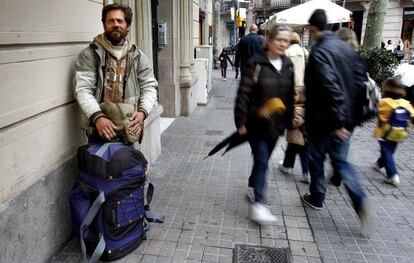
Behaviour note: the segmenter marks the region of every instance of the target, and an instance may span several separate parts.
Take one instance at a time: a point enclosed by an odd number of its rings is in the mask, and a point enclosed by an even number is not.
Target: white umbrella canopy
[[[402,84],[408,87],[414,86],[414,66],[413,64],[405,63],[404,64],[400,64],[397,68],[394,73],[395,76],[399,76],[401,79]]]
[[[310,17],[316,9],[322,9],[326,11],[327,17],[327,24],[347,22],[350,20],[350,16],[352,12],[328,0],[312,0],[296,6],[277,13],[271,16],[261,27],[267,30],[276,25],[289,25],[294,26],[303,25],[301,26],[307,25]]]

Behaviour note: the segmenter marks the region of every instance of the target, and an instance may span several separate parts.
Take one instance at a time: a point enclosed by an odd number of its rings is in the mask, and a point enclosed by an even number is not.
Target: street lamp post
[[[231,2],[233,3],[234,11],[234,30],[234,43],[236,46],[237,42],[238,35],[237,32],[237,28],[236,19],[237,11],[239,8],[239,4],[240,2],[245,3],[250,3],[250,1],[248,0],[225,0],[225,2]]]
[[[234,18],[234,45],[237,45],[237,11],[239,8],[239,1],[237,0],[235,0],[236,5],[235,3]]]

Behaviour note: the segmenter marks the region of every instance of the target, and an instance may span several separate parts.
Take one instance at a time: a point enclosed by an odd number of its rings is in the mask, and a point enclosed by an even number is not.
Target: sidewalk
[[[367,237],[361,234],[357,217],[354,213],[344,188],[335,188],[329,184],[324,209],[317,211],[303,206],[299,196],[308,191],[308,185],[300,182],[300,165],[298,161],[294,170],[295,177],[284,175],[277,170],[277,163],[282,158],[285,145],[284,138],[280,139],[272,157],[268,173],[268,197],[272,211],[280,220],[272,226],[260,227],[248,220],[248,203],[246,198],[247,182],[252,164],[248,143],[235,149],[223,156],[219,153],[203,161],[203,159],[211,148],[228,135],[234,131],[233,112],[234,97],[237,90],[237,83],[234,79],[234,72],[230,71],[227,81],[221,81],[219,70],[213,72],[211,99],[207,106],[200,107],[189,117],[179,117],[162,135],[162,154],[158,161],[150,168],[152,178],[156,186],[152,209],[164,213],[167,218],[164,224],[152,224],[147,239],[131,254],[117,262],[232,262],[233,244],[247,244],[290,248],[294,262],[413,262],[414,252],[414,164],[410,155],[414,150],[414,141],[412,137],[400,147],[397,160],[401,175],[401,186],[397,188],[383,184],[381,174],[372,170],[371,163],[377,158],[377,142],[371,137],[373,123],[355,132],[351,148],[351,158],[371,199],[376,215],[376,230]],[[72,263],[81,259],[78,239],[73,239],[68,245],[52,262],[57,263]]]

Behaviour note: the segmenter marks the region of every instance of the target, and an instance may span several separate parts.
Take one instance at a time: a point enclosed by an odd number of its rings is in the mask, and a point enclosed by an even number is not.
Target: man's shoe
[[[270,224],[277,221],[277,217],[272,214],[268,208],[266,208],[263,204],[257,203],[251,204],[250,219],[261,225],[265,225]]]
[[[309,184],[311,181],[311,179],[309,173],[304,173],[302,177],[301,182]]]
[[[280,171],[285,174],[290,174],[288,175],[292,174],[292,169],[284,166],[283,164],[283,160],[282,159],[279,163],[279,167],[278,165]]]
[[[375,163],[374,161],[372,168],[373,166],[373,169],[379,172],[381,172],[382,167],[379,165],[377,161]]]
[[[399,175],[397,174],[393,175],[392,177],[388,177],[385,179],[385,183],[390,184],[396,186],[398,186],[400,182],[399,177]]]
[[[341,176],[337,174],[334,173],[330,178],[329,180],[331,184],[335,186],[336,187],[340,187],[342,180]]]
[[[252,187],[248,187],[247,193],[246,195],[249,202],[253,204],[255,203],[255,201],[254,188]]]
[[[314,202],[313,202],[310,194],[306,193],[307,194],[304,194],[302,198],[301,198],[304,203],[310,207],[317,210],[321,210],[323,208],[322,205],[323,204],[317,204]]]
[[[223,78],[224,81],[226,81],[226,78]]]
[[[361,206],[357,212],[357,214],[360,220],[361,227],[361,231],[363,234],[367,234],[373,230],[374,224],[373,218],[371,210],[369,206],[369,203],[366,198],[362,201]]]

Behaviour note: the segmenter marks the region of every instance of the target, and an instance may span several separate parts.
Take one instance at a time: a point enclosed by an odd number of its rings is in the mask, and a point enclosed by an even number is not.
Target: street
[[[207,106],[199,106],[191,117],[178,117],[162,135],[162,155],[150,168],[151,177],[156,186],[151,209],[166,214],[166,222],[159,224],[152,223],[146,239],[134,252],[117,262],[129,263],[138,262],[232,262],[234,244],[248,244],[275,247],[290,247],[293,262],[414,262],[414,166],[411,155],[414,151],[414,136],[410,136],[397,150],[396,159],[402,182],[398,188],[383,183],[384,176],[371,168],[379,153],[378,143],[372,136],[375,123],[371,122],[354,132],[350,153],[350,159],[359,174],[375,214],[375,230],[367,236],[361,234],[358,218],[353,209],[344,187],[337,188],[328,184],[326,198],[323,210],[317,211],[303,205],[299,197],[308,191],[308,185],[300,182],[301,172],[299,159],[293,171],[294,176],[282,174],[277,167],[286,144],[284,137],[280,139],[271,159],[268,172],[268,199],[272,213],[280,220],[271,226],[261,227],[248,220],[247,181],[252,165],[250,149],[247,143],[221,156],[221,152],[204,160],[209,150],[235,130],[233,118],[233,107],[238,81],[234,79],[234,71],[228,70],[227,81],[222,81],[219,70],[214,70],[209,102]],[[73,239],[52,262],[57,263],[77,262],[81,257],[79,240]],[[330,163],[326,161],[327,175],[330,175]]]

